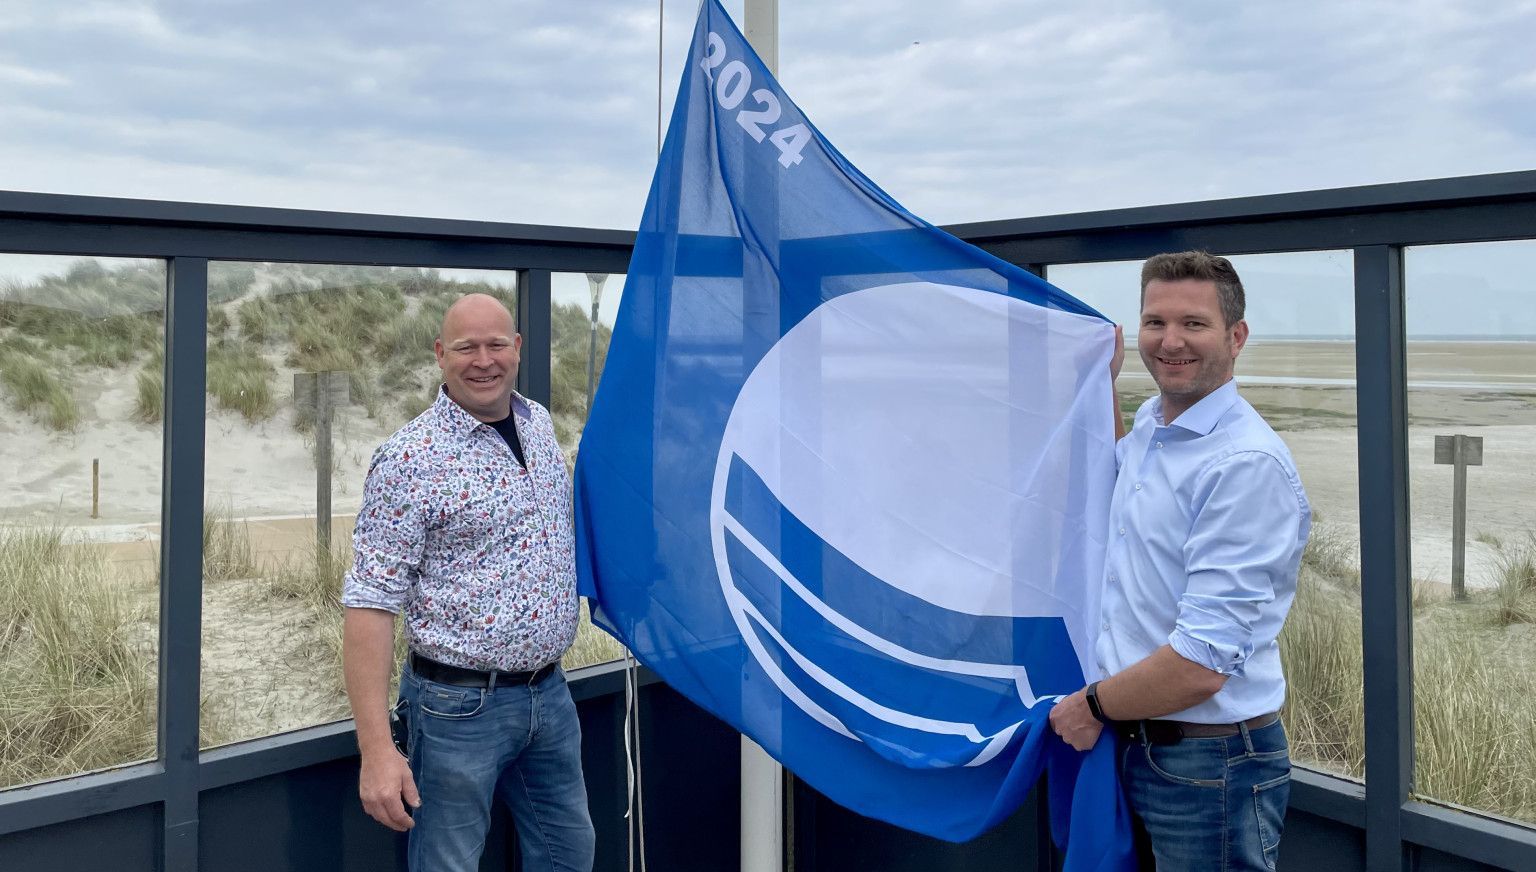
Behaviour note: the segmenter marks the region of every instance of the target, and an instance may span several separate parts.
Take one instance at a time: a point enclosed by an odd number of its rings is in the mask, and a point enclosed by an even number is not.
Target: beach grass
[[[352,404],[362,406],[370,418],[381,420],[390,413],[412,418],[427,406],[417,394],[426,387],[435,399],[435,378],[421,376],[432,368],[432,347],[446,309],[461,295],[474,292],[491,294],[515,311],[516,293],[491,284],[445,279],[434,270],[306,265],[267,265],[268,286],[265,294],[243,293],[229,308],[236,333],[244,343],[281,351],[284,364],[302,372],[348,372]],[[292,421],[297,432],[308,433],[314,424],[300,409]]]
[[[1280,639],[1283,666],[1287,680],[1287,700],[1282,711],[1294,760],[1360,779],[1364,772],[1363,675],[1361,665],[1361,625],[1359,615],[1357,583],[1317,573],[1314,563],[1304,563],[1298,579],[1297,595]]]
[[[213,305],[211,300],[207,315],[207,336],[210,341],[218,341],[224,339],[229,331],[231,326],[228,307]]]
[[[1437,608],[1417,610],[1414,623],[1414,680],[1415,754],[1414,791],[1417,796],[1536,823],[1536,697],[1536,672],[1531,667],[1535,635],[1515,627],[1490,626],[1500,607],[1496,595],[1476,591],[1470,604],[1444,601]]]
[[[1414,604],[1415,793],[1421,797],[1536,823],[1536,669],[1536,635],[1527,624],[1510,625],[1503,590],[1472,590],[1470,603],[1457,603],[1427,585],[1415,585]],[[1295,762],[1358,779],[1364,776],[1364,736],[1361,617],[1358,572],[1351,541],[1326,526],[1315,530],[1302,566],[1296,599],[1280,639],[1289,695],[1283,711]],[[1531,551],[1510,554],[1502,585],[1525,595]]]
[[[143,620],[94,548],[67,545],[63,532],[46,528],[3,533],[0,545],[0,675],[18,690],[0,702],[0,784],[12,784],[141,759],[152,752],[153,650],[129,630]],[[1536,676],[1528,666],[1536,652],[1536,634],[1501,623],[1498,591],[1474,591],[1471,604],[1456,604],[1443,597],[1423,597],[1415,611],[1416,790],[1422,796],[1524,820],[1536,820],[1536,780],[1530,778],[1536,747]],[[1284,713],[1296,762],[1357,778],[1363,775],[1364,751],[1358,575],[1350,538],[1322,524],[1303,562],[1296,601],[1280,642],[1290,688]],[[205,522],[205,575],[210,579],[256,578],[272,598],[300,604],[313,670],[333,702],[317,719],[344,711],[340,588],[352,555],[344,545],[324,554],[310,549],[263,557],[253,553],[247,525],[211,509]],[[562,661],[568,669],[620,659],[623,647],[591,624],[584,604],[577,639]],[[215,703],[205,704],[205,747],[233,728],[222,722]],[[5,673],[20,658],[47,668]],[[1526,576],[1515,573],[1509,585],[1524,584]],[[403,656],[403,633],[397,640],[397,655]]]
[[[153,655],[147,653],[133,629],[148,617],[137,611],[107,561],[95,550],[66,544],[63,530],[56,527],[0,530],[0,688],[0,788],[147,759],[154,754],[153,712],[154,706]]]
[[[71,363],[106,367],[126,365],[162,344],[165,285],[164,263],[159,261],[104,262],[90,257],[73,261],[62,273],[43,275],[27,283],[7,282],[0,292],[0,328],[10,327],[47,348],[65,351]]]
[[[624,647],[614,638],[591,623],[588,601],[582,600],[579,620],[575,640],[562,658],[562,667],[568,670],[609,662],[623,658],[626,652]]]
[[[51,359],[12,352],[0,356],[0,382],[4,383],[13,402],[19,410],[31,414],[52,430],[64,432],[76,430],[81,421],[81,412],[70,385],[54,371]]]
[[[206,580],[217,580],[247,578],[255,577],[258,570],[247,523],[242,520],[232,520],[228,511],[205,506],[202,535],[203,555],[203,575]]]
[[[163,369],[161,364],[151,364],[144,367],[136,374],[136,384],[134,414],[135,419],[142,423],[151,424],[159,423],[163,417]]]
[[[1498,543],[1494,561],[1495,583],[1493,590],[1495,606],[1494,620],[1498,625],[1525,624],[1536,624],[1536,533],[1527,532],[1523,537],[1512,541]]]
[[[253,344],[235,341],[217,341],[209,345],[207,357],[207,391],[219,408],[237,412],[248,422],[257,423],[269,419],[276,413],[277,403],[273,385],[276,370]]]

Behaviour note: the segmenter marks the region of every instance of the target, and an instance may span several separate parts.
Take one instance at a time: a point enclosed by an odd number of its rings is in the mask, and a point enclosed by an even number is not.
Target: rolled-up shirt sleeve
[[[362,501],[355,524],[353,541],[354,563],[344,578],[341,602],[346,607],[381,609],[398,614],[404,606],[419,578],[425,543],[426,515],[421,503],[424,491],[417,486],[401,459],[386,446],[374,454],[365,482]]]
[[[1176,625],[1168,640],[1172,649],[1186,659],[1226,676],[1239,676],[1256,643],[1253,629],[1265,605],[1274,601],[1280,591],[1295,584],[1290,574],[1305,509],[1279,461],[1264,452],[1241,451],[1210,465],[1199,477],[1195,497],[1195,515],[1184,553],[1188,576],[1186,591],[1180,600]]]

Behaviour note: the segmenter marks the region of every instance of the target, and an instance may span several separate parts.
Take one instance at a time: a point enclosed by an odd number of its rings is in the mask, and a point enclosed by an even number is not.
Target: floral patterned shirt
[[[570,482],[548,410],[514,393],[511,403],[527,461],[525,469],[494,428],[474,418],[440,389],[436,403],[389,438],[373,455],[354,532],[355,563],[344,579],[342,604],[403,614],[411,649],[435,660],[472,669],[533,670],[560,657],[574,639],[578,617]]]

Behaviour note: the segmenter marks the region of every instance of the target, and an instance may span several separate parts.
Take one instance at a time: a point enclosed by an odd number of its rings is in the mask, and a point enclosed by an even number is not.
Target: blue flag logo
[[[596,619],[677,690],[749,736],[820,792],[858,812],[945,839],[970,839],[1010,814],[1050,766],[1055,836],[1069,842],[1069,869],[1115,869],[1128,843],[1108,738],[1084,757],[1051,736],[1045,716],[1058,697],[1081,688],[1091,667],[1114,460],[1108,365],[1114,330],[1098,313],[1038,278],[956,239],[910,214],[846,161],[784,95],[719,5],[704,3],[635,249],[600,391],[583,435],[576,475],[578,570]]]

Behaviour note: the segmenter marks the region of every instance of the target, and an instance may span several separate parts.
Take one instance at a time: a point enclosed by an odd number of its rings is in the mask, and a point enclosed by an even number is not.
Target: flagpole
[[[741,795],[740,800],[740,872],[784,872],[784,774],[781,766],[756,743],[742,734],[740,758]],[[778,77],[778,0],[744,0],[744,35],[774,77]]]

